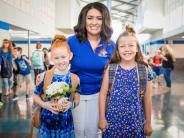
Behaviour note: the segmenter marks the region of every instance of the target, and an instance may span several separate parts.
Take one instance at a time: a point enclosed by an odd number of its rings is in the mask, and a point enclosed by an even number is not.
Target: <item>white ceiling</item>
[[[138,4],[139,4],[141,0],[111,0],[111,14],[112,20],[117,20],[121,21],[121,22],[123,26],[126,22],[130,22],[134,24],[134,18],[136,18],[137,14],[137,10]],[[15,26],[11,26],[10,31],[9,30],[10,35],[13,40],[24,39],[28,39],[28,31],[22,28],[17,27]],[[96,2],[100,2],[106,5],[107,5],[107,0],[78,0],[80,1],[82,5],[86,5],[87,3]],[[30,32],[30,38],[32,39],[36,39],[40,38],[45,39],[50,37],[47,36],[42,36],[34,32]]]
[[[127,22],[133,23],[134,25],[134,20],[137,16],[137,8],[141,1],[142,0],[111,0],[111,14],[112,20],[117,20],[121,21],[123,25]],[[107,5],[107,0],[80,0],[80,2],[85,4],[93,2],[100,2],[106,5]]]

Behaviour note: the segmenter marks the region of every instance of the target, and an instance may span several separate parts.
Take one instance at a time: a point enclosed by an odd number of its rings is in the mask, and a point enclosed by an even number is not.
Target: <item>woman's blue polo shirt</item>
[[[110,58],[115,49],[115,43],[112,41],[111,40],[108,44],[106,43],[101,39],[101,40],[99,43],[100,48],[99,46],[95,51],[93,51],[89,41],[88,40],[81,42],[79,41],[75,35],[68,38],[68,43],[73,53],[73,57],[71,61],[71,72],[72,72],[78,75],[80,79],[80,82],[79,91],[81,95],[88,95],[98,93],[100,90],[102,82],[104,69]]]

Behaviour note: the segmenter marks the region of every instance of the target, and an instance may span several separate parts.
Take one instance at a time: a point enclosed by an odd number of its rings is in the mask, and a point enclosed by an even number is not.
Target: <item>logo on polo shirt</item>
[[[98,55],[102,57],[107,57],[107,51],[105,49],[101,49]]]

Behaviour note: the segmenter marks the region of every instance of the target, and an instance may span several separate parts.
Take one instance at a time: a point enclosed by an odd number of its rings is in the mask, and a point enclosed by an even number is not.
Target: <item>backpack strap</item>
[[[116,77],[117,67],[118,69],[118,64],[114,64],[116,63],[112,64],[109,64],[109,87],[108,94],[109,96],[111,91],[112,91],[114,83]]]
[[[74,92],[76,91],[77,87],[78,86],[80,82],[79,77],[75,74],[71,73],[71,77],[72,89],[71,91]]]
[[[45,90],[46,92],[47,88],[51,83],[53,76],[55,68],[54,66],[53,68],[47,71],[46,71],[44,79],[44,87],[43,85],[44,94],[41,95],[43,101],[44,99],[45,101],[46,95]]]
[[[138,65],[137,69],[139,70],[137,71],[138,77],[138,86],[140,98],[143,100],[145,92],[146,92],[147,78],[148,75],[147,68],[145,65],[138,63],[137,67]]]

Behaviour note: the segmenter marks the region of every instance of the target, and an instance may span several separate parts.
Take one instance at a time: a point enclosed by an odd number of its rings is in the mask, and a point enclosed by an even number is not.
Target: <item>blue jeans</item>
[[[173,71],[169,68],[163,68],[165,81],[166,81],[166,86],[170,88],[171,88],[171,71]]]
[[[12,82],[11,78],[2,78],[3,86],[3,90],[7,90],[6,91],[12,87]]]

